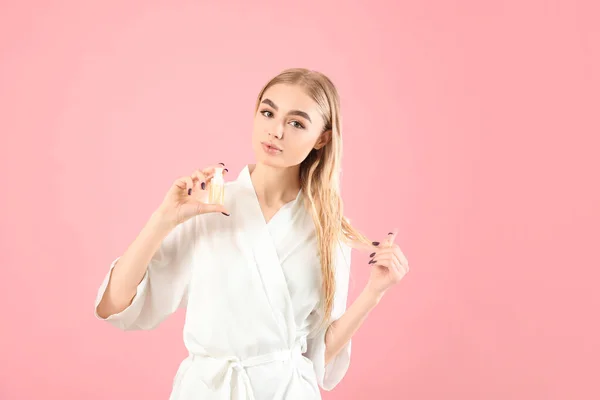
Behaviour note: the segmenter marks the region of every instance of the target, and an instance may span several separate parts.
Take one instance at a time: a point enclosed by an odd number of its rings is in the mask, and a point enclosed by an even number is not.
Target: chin
[[[285,166],[284,160],[280,155],[274,156],[266,154],[263,149],[261,143],[255,143],[253,146],[254,153],[256,162],[267,166],[280,168]]]
[[[267,156],[263,154],[258,154],[257,153],[256,158],[257,163],[263,164],[263,165],[271,167],[278,168],[286,167],[284,160],[280,159],[276,158],[278,157]]]

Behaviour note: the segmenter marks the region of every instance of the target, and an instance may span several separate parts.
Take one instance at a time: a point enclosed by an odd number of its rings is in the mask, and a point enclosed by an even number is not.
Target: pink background
[[[600,327],[598,285],[600,222],[599,107],[600,79],[599,10],[594,1],[427,1],[389,2],[245,2],[118,1],[2,2],[0,9],[1,254],[0,399],[167,399],[177,365],[185,355],[181,334],[183,313],[177,313],[156,331],[123,333],[93,318],[95,293],[112,259],[122,252],[160,201],[173,177],[222,160],[235,174],[252,159],[250,135],[255,96],[264,82],[283,68],[297,65],[322,70],[336,82],[342,95],[345,142],[343,187],[348,217],[375,240],[398,226],[398,242],[411,262],[411,272],[371,315],[354,340],[353,362],[345,380],[325,399],[489,399],[599,399],[598,370]],[[367,255],[356,252],[350,298],[356,297],[368,277]]]

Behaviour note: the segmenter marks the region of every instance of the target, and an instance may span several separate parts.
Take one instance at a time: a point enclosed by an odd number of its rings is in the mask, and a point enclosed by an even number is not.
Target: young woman
[[[342,143],[338,92],[330,80],[320,73],[303,69],[289,69],[274,77],[261,91],[257,100],[252,141],[257,163],[244,167],[237,179],[225,184],[225,205],[206,204],[207,191],[217,165],[198,170],[175,181],[158,208],[124,254],[113,262],[98,292],[95,311],[97,317],[123,329],[152,329],[180,307],[187,307],[183,338],[190,355],[182,361],[175,377],[171,396],[172,400],[217,399],[257,400],[320,399],[319,387],[330,391],[341,381],[349,366],[352,336],[389,288],[408,272],[408,262],[394,241],[396,233],[391,231],[382,242],[370,242],[345,220],[339,190],[339,178]],[[350,307],[346,307],[352,247],[371,249],[371,274],[367,285]]]

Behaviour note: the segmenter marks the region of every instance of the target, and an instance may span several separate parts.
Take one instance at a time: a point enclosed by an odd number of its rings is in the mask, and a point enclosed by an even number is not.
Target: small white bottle
[[[215,168],[215,172],[210,182],[209,187],[209,195],[208,202],[211,204],[217,204],[224,205],[224,187],[223,168]]]

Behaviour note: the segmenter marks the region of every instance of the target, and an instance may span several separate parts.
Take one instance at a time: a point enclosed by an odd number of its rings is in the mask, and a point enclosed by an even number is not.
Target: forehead
[[[298,85],[282,84],[276,84],[267,89],[264,93],[261,101],[267,98],[274,102],[281,112],[285,112],[292,110],[297,110],[306,112],[312,117],[317,117],[319,114],[317,103],[308,95],[302,87]]]

